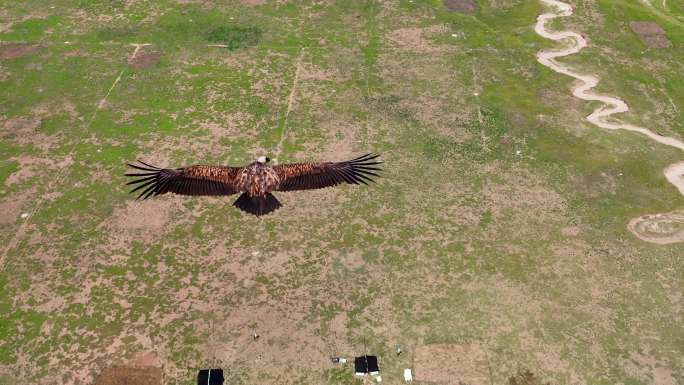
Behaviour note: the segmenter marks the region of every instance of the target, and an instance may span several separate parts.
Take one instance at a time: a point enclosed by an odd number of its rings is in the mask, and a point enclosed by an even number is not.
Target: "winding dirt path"
[[[605,104],[593,111],[586,119],[591,123],[601,128],[612,130],[620,129],[640,133],[659,143],[684,150],[684,142],[677,139],[656,134],[649,129],[608,119],[611,115],[629,111],[628,105],[622,100],[614,97],[598,94],[590,91],[599,83],[599,77],[592,75],[579,74],[554,59],[577,53],[587,46],[586,40],[578,33],[571,31],[549,32],[545,27],[548,21],[555,18],[571,16],[573,12],[572,5],[556,0],[541,0],[541,2],[553,8],[555,12],[544,13],[538,17],[535,32],[542,37],[556,41],[567,41],[571,45],[559,50],[541,51],[537,53],[537,61],[557,72],[577,79],[579,83],[572,90],[573,95],[581,100],[601,102]],[[684,242],[684,211],[660,214],[646,215],[631,220],[627,226],[630,231],[639,238],[645,241],[661,244]],[[669,165],[664,171],[665,176],[684,196],[684,161]]]

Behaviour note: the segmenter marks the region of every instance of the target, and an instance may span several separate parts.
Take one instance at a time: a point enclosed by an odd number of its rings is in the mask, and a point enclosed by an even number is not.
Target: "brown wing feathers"
[[[383,163],[375,159],[380,155],[367,154],[349,161],[340,162],[310,163],[288,164],[274,167],[280,179],[279,191],[303,190],[330,187],[343,183],[356,184],[366,184],[373,181],[372,176],[379,177],[374,171],[381,171],[377,165]]]
[[[132,192],[141,191],[136,199],[143,199],[170,192],[183,195],[228,195],[237,193],[230,183],[236,172],[235,168],[216,166],[205,166],[201,165],[175,169],[162,169],[138,160],[139,164],[127,164],[131,167],[142,172],[125,173],[126,176],[138,178],[126,183],[134,186]]]

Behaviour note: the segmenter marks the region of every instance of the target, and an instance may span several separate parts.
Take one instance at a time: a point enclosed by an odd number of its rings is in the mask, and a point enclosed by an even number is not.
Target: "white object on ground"
[[[22,213],[21,216],[22,219],[24,219],[28,218],[29,214],[27,213]]]
[[[412,372],[410,368],[406,368],[405,370],[404,368],[404,381],[407,382],[412,382]]]

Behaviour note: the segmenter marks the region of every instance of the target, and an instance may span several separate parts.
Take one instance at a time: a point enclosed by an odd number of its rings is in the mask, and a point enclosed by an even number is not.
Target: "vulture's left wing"
[[[383,163],[376,160],[380,155],[368,154],[348,161],[338,162],[308,163],[299,163],[274,166],[273,169],[277,174],[280,181],[277,191],[286,191],[316,189],[334,186],[342,183],[355,184],[366,184],[374,179],[370,178],[379,176],[373,171],[381,171],[377,165]]]
[[[234,186],[234,180],[240,168],[222,166],[196,165],[174,169],[162,169],[138,160],[139,164],[127,164],[138,171],[124,174],[126,176],[138,178],[127,183],[127,185],[136,185],[132,192],[141,191],[136,199],[144,199],[154,196],[171,192],[182,195],[229,195],[234,194],[238,191]]]

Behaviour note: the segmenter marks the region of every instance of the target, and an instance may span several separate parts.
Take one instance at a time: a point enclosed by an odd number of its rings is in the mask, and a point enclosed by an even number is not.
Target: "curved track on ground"
[[[659,143],[684,150],[684,142],[674,138],[659,135],[646,128],[607,119],[612,115],[629,111],[628,105],[622,99],[590,92],[598,83],[600,79],[593,75],[580,74],[555,60],[557,58],[577,53],[587,46],[586,40],[578,33],[570,31],[549,32],[546,28],[546,23],[550,20],[560,17],[572,16],[573,10],[571,5],[557,0],[540,0],[545,4],[553,8],[555,12],[543,13],[538,17],[535,32],[542,37],[556,41],[565,41],[570,44],[562,49],[537,52],[537,61],[557,72],[571,77],[580,81],[572,90],[573,95],[581,100],[602,102],[604,105],[593,111],[586,119],[591,123],[601,128],[612,130],[625,130],[640,133]],[[627,227],[635,235],[642,240],[659,244],[666,244],[684,242],[684,211],[667,213],[646,215],[631,220]],[[665,176],[684,196],[684,161],[669,165],[664,171]]]

